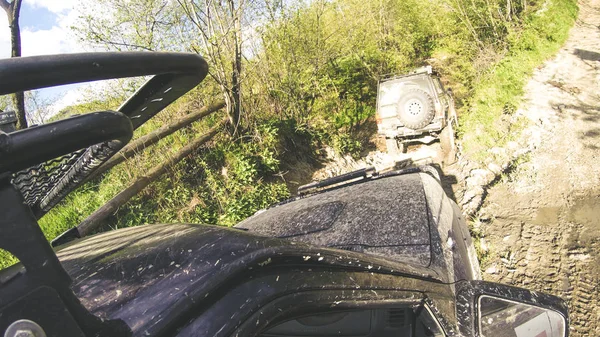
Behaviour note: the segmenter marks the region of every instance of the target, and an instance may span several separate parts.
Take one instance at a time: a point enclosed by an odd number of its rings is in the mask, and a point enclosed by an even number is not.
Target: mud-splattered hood
[[[348,186],[283,204],[256,215],[242,222],[235,229],[191,224],[149,225],[123,229],[82,239],[60,248],[57,254],[64,267],[73,280],[72,288],[85,307],[99,317],[124,320],[137,336],[173,334],[174,328],[185,324],[182,320],[213,305],[217,299],[249,279],[277,271],[278,276],[299,268],[310,276],[314,272],[336,272],[337,278],[332,281],[317,275],[312,278],[318,287],[337,286],[355,287],[356,276],[348,277],[346,273],[361,273],[369,283],[378,283],[384,275],[402,276],[392,280],[389,286],[422,292],[427,283],[443,284],[462,279],[465,256],[459,249],[446,249],[453,222],[458,221],[438,182],[426,173],[394,176]],[[273,285],[266,283],[264,287],[271,289]],[[452,296],[450,286],[446,296]]]
[[[421,177],[417,174],[408,175],[377,180],[345,187],[297,200],[269,209],[241,222],[235,227],[246,229],[254,233],[272,237],[287,238],[320,246],[325,246],[379,255],[405,262],[428,266],[431,260],[429,210]]]

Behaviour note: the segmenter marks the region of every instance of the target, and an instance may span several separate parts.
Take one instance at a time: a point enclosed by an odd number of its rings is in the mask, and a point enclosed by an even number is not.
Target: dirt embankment
[[[552,293],[568,300],[571,312],[571,336],[600,336],[600,80],[600,0],[589,0],[580,2],[580,18],[572,30],[568,41],[555,58],[536,71],[526,90],[526,100],[520,111],[535,124],[528,135],[535,138],[534,148],[517,168],[486,191],[483,206],[478,213],[480,229],[484,236],[484,248],[488,248],[488,255],[482,267],[484,279]]]

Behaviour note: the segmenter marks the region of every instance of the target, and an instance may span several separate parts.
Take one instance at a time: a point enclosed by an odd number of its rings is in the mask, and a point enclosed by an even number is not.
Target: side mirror
[[[465,281],[457,284],[457,313],[459,328],[464,336],[493,337],[568,337],[568,310],[564,301],[558,297],[511,286],[482,281]]]

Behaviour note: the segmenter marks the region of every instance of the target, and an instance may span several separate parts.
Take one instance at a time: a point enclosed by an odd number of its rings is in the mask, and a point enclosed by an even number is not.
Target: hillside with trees
[[[231,226],[262,208],[293,195],[297,186],[306,182],[318,167],[325,147],[358,157],[375,147],[375,107],[378,81],[387,75],[403,73],[420,66],[431,65],[441,74],[444,84],[453,90],[458,106],[462,152],[477,161],[491,145],[509,141],[511,137],[496,127],[502,116],[515,112],[529,74],[561,46],[576,18],[578,9],[575,0],[305,0],[175,0],[87,0],[80,8],[80,21],[73,29],[82,41],[104,50],[171,51],[199,53],[210,65],[209,76],[202,84],[135,132],[136,139],[209,105],[223,104],[221,111],[189,124],[95,178],[70,196],[39,221],[49,239],[77,224],[152,168],[168,160],[199,136],[217,127],[222,131],[168,170],[105,220],[103,230],[146,223],[193,222]],[[60,116],[116,108],[132,93],[138,82],[114,82],[114,89],[96,93],[89,102],[65,109]]]

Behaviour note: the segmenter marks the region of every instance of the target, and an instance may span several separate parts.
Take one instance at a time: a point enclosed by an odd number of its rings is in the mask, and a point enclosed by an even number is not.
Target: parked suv
[[[428,144],[437,139],[441,140],[444,153],[454,150],[454,135],[452,123],[456,123],[456,116],[453,99],[451,93],[445,90],[438,76],[434,74],[431,65],[416,70],[409,74],[387,78],[379,82],[377,105],[377,114],[378,134],[386,138],[388,152],[394,154],[405,151],[408,143],[417,142]]]

